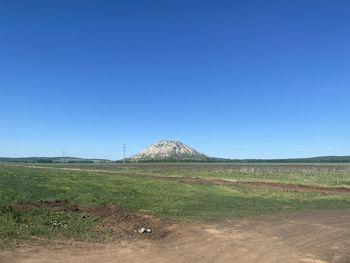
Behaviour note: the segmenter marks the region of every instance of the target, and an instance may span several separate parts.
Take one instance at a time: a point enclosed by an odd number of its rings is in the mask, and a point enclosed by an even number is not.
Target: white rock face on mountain
[[[173,159],[186,160],[206,160],[207,156],[184,144],[178,141],[159,141],[154,143],[130,158],[132,160],[165,160],[169,159],[169,160]]]

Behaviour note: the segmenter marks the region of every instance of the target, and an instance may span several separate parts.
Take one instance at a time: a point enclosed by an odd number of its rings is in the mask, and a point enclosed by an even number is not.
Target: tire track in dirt
[[[8,251],[0,251],[0,263],[28,263],[32,262],[41,263],[47,262],[58,263],[64,262],[87,263],[99,262],[112,263],[118,262],[177,263],[197,262],[206,263],[212,262],[225,263],[231,262],[248,263],[334,263],[350,263],[350,210],[333,210],[318,212],[267,216],[242,220],[237,220],[213,225],[195,224],[185,224],[175,233],[160,242],[145,240],[122,240],[118,243],[96,244],[72,244],[49,248],[31,247],[23,247]]]
[[[131,177],[139,177],[172,181],[182,182],[186,183],[203,184],[207,184],[223,186],[233,186],[237,185],[245,187],[256,188],[275,189],[288,191],[307,192],[313,192],[325,194],[350,194],[350,187],[333,187],[313,185],[298,184],[277,182],[255,181],[243,181],[231,179],[223,179],[202,177],[182,176],[166,176],[159,174],[135,173],[124,173],[108,170],[99,170],[89,169],[73,168],[51,167],[39,166],[17,165],[12,165],[15,166],[30,168],[49,169],[55,170],[72,171],[80,171],[112,174],[120,176]]]

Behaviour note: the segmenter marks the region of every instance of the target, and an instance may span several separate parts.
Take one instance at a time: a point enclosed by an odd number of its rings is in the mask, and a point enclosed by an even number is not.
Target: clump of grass
[[[101,221],[97,218],[89,217],[83,218],[78,214],[64,213],[66,212],[51,211],[47,209],[36,209],[28,211],[17,209],[11,206],[4,206],[0,208],[0,247],[12,246],[24,243],[36,243],[41,244],[48,240],[52,240],[97,241],[107,234],[106,230],[96,227]]]

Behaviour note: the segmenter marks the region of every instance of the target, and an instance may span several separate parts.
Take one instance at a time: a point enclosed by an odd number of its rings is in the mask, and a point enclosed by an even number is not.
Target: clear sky
[[[276,158],[330,155],[350,155],[350,1],[324,0],[229,1],[211,0],[159,1],[41,0],[0,0],[0,156],[61,156],[63,151],[70,156],[118,159],[122,157],[122,143],[126,143],[128,156],[159,139],[179,140],[211,156],[234,158]]]

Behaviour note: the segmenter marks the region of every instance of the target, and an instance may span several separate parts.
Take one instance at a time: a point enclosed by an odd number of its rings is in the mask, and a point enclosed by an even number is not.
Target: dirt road
[[[80,244],[68,247],[56,247],[51,249],[35,247],[20,248],[12,251],[0,251],[0,263],[59,262],[74,262],[78,263],[103,262],[109,263],[117,262],[229,262],[248,263],[252,262],[273,263],[288,262],[320,263],[329,262],[333,263],[350,262],[350,210],[338,210],[336,211],[328,211],[287,215],[266,216],[247,220],[239,220],[213,225],[187,225],[179,226],[177,231],[163,240],[159,241],[141,240],[126,240],[115,243],[98,245]]]

